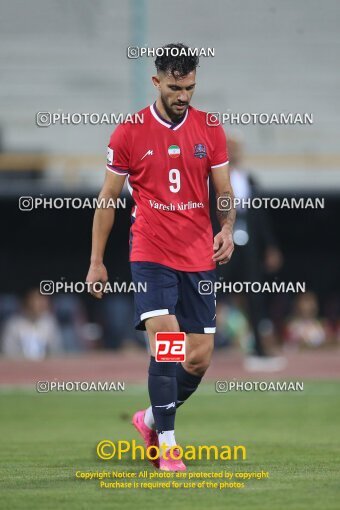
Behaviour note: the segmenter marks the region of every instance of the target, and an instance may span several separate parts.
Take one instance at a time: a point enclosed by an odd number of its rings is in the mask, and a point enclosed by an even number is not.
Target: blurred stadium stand
[[[168,3],[151,0],[132,0],[125,2],[105,0],[76,2],[33,0],[28,3],[18,0],[2,1],[0,24],[0,66],[3,74],[0,86],[3,151],[13,153],[42,154],[55,157],[45,160],[47,175],[53,182],[63,180],[64,174],[77,172],[77,176],[67,176],[65,182],[74,185],[78,182],[97,188],[101,184],[106,145],[112,126],[54,126],[38,129],[35,124],[35,114],[40,111],[63,112],[133,112],[152,102],[155,96],[150,80],[153,69],[153,58],[130,60],[126,57],[127,46],[144,45],[157,47],[167,42],[182,40],[194,47],[215,47],[215,58],[202,58],[194,104],[202,110],[244,112],[313,112],[314,126],[240,126],[246,140],[251,164],[264,186],[329,188],[340,187],[340,160],[338,140],[340,105],[338,94],[340,75],[338,62],[340,9],[337,0],[328,0],[325,9],[315,0],[309,2],[289,0],[285,2],[262,0],[255,3],[250,0],[237,2],[218,0],[211,4],[202,0],[187,0],[185,6],[178,0]],[[172,20],[176,12],[176,22],[165,25],[164,20]],[[2,161],[0,169],[5,170],[6,166]]]

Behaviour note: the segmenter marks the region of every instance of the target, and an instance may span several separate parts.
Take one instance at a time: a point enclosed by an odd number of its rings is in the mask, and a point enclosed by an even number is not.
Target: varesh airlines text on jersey
[[[192,201],[175,203],[170,203],[166,204],[158,202],[155,201],[150,199],[149,202],[151,208],[153,209],[165,211],[181,211],[195,209],[204,208],[204,204],[201,202],[194,202]]]

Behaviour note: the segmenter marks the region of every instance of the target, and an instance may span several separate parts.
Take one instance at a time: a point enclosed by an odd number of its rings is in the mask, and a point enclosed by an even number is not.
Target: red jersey
[[[225,135],[221,126],[208,126],[206,122],[206,113],[189,106],[183,118],[179,123],[173,124],[163,119],[159,114],[154,104],[142,110],[137,114],[143,118],[143,123],[128,123],[119,125],[111,136],[108,148],[108,160],[107,169],[121,175],[128,175],[128,187],[135,203],[132,214],[130,261],[147,261],[161,264],[178,270],[192,272],[214,269],[216,265],[212,259],[213,253],[213,236],[209,210],[209,201],[208,178],[211,170],[225,165],[228,161]]]

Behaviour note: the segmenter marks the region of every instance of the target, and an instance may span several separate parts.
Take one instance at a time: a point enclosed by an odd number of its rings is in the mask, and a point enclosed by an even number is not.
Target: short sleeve
[[[228,156],[226,136],[224,130],[221,125],[211,127],[213,139],[214,147],[211,159],[211,169],[216,168],[223,166],[228,163]]]
[[[109,144],[107,148],[107,164],[106,168],[111,171],[119,175],[128,175],[129,169],[129,151],[126,134],[125,127],[124,125],[119,125],[111,135]]]

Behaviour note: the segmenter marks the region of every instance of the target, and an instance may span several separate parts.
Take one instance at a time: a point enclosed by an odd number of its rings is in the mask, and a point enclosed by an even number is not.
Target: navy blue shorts
[[[176,316],[181,331],[188,333],[215,333],[216,327],[216,297],[213,290],[216,277],[216,271],[212,270],[200,272],[189,272],[179,271],[160,264],[149,262],[131,262],[132,280],[136,289],[141,287],[146,288],[146,292],[139,291],[134,293],[135,309],[135,328],[139,330],[145,330],[145,320],[152,317],[171,314]]]

